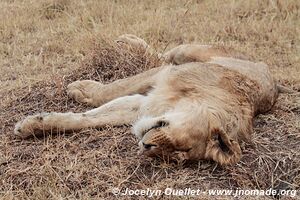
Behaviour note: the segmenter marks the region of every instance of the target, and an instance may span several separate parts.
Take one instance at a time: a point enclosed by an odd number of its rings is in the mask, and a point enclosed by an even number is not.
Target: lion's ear
[[[213,129],[208,140],[205,156],[207,159],[211,159],[217,162],[222,165],[233,164],[239,161],[241,157],[241,150],[239,145],[238,142],[231,139],[229,137],[222,129]]]

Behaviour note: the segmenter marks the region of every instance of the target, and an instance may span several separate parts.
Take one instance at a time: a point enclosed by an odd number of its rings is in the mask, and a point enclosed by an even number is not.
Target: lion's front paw
[[[27,117],[23,120],[18,122],[15,126],[14,133],[18,136],[22,138],[26,138],[30,136],[34,135],[39,132],[43,130],[43,119],[46,114],[37,114],[39,115],[29,116]]]
[[[100,92],[98,91],[102,84],[100,83],[95,81],[89,80],[85,80],[81,81],[76,81],[72,83],[67,86],[67,92],[68,96],[81,103],[85,103],[93,106],[97,104],[96,101],[96,95]]]

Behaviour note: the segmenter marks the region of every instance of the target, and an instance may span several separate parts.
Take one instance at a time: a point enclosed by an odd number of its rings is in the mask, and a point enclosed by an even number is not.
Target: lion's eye
[[[147,144],[143,143],[143,147],[148,150],[152,148],[150,147],[154,147],[152,146],[156,147],[158,145],[152,144]]]
[[[144,135],[150,131],[150,130],[155,129],[156,129],[170,125],[169,124],[169,122],[161,120],[160,121],[156,121],[158,122],[152,127],[143,132],[143,136]]]
[[[156,127],[164,127],[170,124],[166,121],[161,121],[163,120],[159,121],[158,120]]]

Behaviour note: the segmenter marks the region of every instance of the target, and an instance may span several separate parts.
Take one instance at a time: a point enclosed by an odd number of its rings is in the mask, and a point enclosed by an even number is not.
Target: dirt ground
[[[127,77],[159,65],[161,62],[156,55],[133,49],[129,50],[117,48],[112,41],[119,35],[129,33],[142,37],[158,52],[162,52],[182,43],[196,43],[216,45],[234,49],[252,57],[256,61],[264,61],[269,65],[273,75],[280,83],[299,92],[300,88],[300,2],[296,0],[253,0],[249,1],[235,0],[193,0],[187,1],[173,0],[155,1],[89,0],[84,1],[58,0],[1,0],[0,5],[0,112],[0,199],[146,199],[146,196],[114,196],[113,189],[118,187],[123,193],[127,187],[132,190],[141,189],[163,190],[167,188],[182,189],[188,188],[206,191],[213,189],[248,189],[267,190],[271,188],[278,190],[298,190],[298,196],[240,196],[239,199],[300,199],[300,94],[281,94],[272,110],[266,114],[257,116],[254,121],[254,133],[251,144],[242,144],[243,157],[239,163],[233,166],[222,167],[211,161],[187,162],[179,162],[141,157],[137,155],[137,139],[132,135],[129,126],[115,127],[107,126],[100,129],[89,129],[67,134],[21,140],[13,135],[13,127],[17,121],[30,114],[55,111],[65,112],[69,111],[80,112],[91,108],[73,101],[66,96],[65,88],[70,82],[81,79],[92,79],[107,83],[117,79]],[[234,199],[233,196],[211,196],[203,193],[194,199]],[[153,199],[180,199],[184,196],[158,195]]]

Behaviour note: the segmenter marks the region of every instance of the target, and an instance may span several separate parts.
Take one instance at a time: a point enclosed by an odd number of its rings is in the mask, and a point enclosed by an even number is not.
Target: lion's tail
[[[277,84],[277,89],[279,93],[282,93],[293,94],[300,93],[296,91],[280,84]]]

